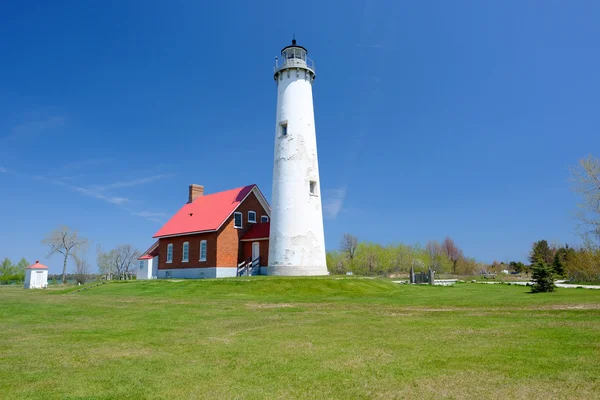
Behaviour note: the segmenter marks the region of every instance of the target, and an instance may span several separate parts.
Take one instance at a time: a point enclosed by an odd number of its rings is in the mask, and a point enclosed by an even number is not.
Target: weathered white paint
[[[206,268],[194,268],[176,269],[158,270],[158,278],[161,279],[169,278],[176,279],[192,279],[215,278],[235,277],[237,273],[237,267],[208,267]],[[170,276],[167,274],[170,273]]]
[[[275,77],[278,88],[274,153],[272,205],[269,247],[269,265],[266,270],[269,275],[327,275],[323,223],[321,195],[313,105],[312,84],[314,77],[314,70],[301,59],[286,60],[283,54],[285,62],[276,68]],[[310,181],[315,182],[315,195],[310,193]],[[282,123],[287,124],[287,135],[282,136]]]
[[[25,273],[25,277],[24,288],[28,289],[39,288],[46,288],[48,284],[47,285],[48,275],[48,269],[42,269],[28,268]]]

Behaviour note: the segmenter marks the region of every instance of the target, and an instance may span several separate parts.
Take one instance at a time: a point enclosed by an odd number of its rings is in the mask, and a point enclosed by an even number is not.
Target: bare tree
[[[582,201],[579,205],[580,210],[577,214],[577,218],[581,221],[586,230],[585,235],[594,237],[600,242],[600,159],[589,155],[585,158],[579,160],[578,166],[571,168],[572,180],[574,184],[573,190],[582,197]]]
[[[358,238],[352,234],[346,233],[343,237],[340,244],[340,250],[345,253],[347,253],[350,260],[354,258],[358,244]]]
[[[64,258],[63,263],[62,284],[66,283],[67,263],[68,258],[76,251],[83,251],[88,248],[88,239],[79,237],[77,231],[72,231],[67,226],[63,226],[48,234],[48,236],[41,242],[50,247],[48,257],[58,253],[62,254]]]
[[[453,274],[456,274],[456,271],[458,262],[463,256],[462,250],[460,249],[450,237],[446,237],[442,245],[442,248],[444,252],[453,265]]]
[[[132,266],[136,264],[137,259],[140,257],[141,253],[130,244],[122,244],[106,253],[98,246],[97,249],[97,261],[100,272],[106,275],[108,279],[112,279],[114,274],[120,279],[125,279],[132,271]]]
[[[89,264],[85,258],[85,254],[74,253],[73,258],[75,262],[75,278],[77,283],[84,284],[87,278],[89,271]]]
[[[112,256],[109,251],[108,253],[104,252],[99,244],[98,244],[96,248],[97,260],[97,264],[99,272],[105,276],[107,280],[111,280],[113,276],[114,270],[114,265],[111,260]]]
[[[444,252],[441,245],[437,241],[428,241],[426,245],[426,253],[429,255],[431,268],[435,271],[438,271],[441,265],[441,261],[440,259]]]

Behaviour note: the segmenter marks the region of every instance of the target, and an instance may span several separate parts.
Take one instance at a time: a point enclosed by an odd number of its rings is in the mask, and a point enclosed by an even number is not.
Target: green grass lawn
[[[384,279],[338,278],[254,278],[211,280],[161,281],[134,281],[106,284],[79,292],[70,289],[25,290],[18,287],[0,287],[0,399],[212,399],[387,399],[398,398],[587,399],[600,398],[600,290],[560,289],[554,293],[529,295],[527,287],[463,283],[452,287],[398,285]]]

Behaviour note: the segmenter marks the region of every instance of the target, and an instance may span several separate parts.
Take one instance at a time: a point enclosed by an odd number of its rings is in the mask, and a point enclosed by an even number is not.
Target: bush
[[[538,261],[535,265],[532,271],[532,276],[533,284],[531,288],[531,293],[552,292],[555,290],[556,286],[554,284],[554,272],[552,268],[542,261]]]

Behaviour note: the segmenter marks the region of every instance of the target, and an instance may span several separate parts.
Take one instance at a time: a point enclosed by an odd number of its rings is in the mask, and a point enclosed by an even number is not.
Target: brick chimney
[[[190,203],[194,201],[197,197],[202,196],[203,196],[204,192],[204,186],[195,184],[191,184],[189,187],[189,198],[188,203]]]

